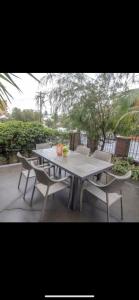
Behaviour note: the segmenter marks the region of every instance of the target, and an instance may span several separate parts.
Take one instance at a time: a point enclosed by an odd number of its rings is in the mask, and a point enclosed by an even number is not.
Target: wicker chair
[[[112,156],[112,154],[111,153],[98,150],[96,150],[92,155],[91,157],[105,161],[110,162],[111,162]]]
[[[43,149],[47,149],[51,148],[51,144],[47,143],[43,143],[39,144],[36,144],[36,150]],[[49,165],[49,162],[45,159],[44,158],[40,158],[40,161],[42,159],[41,163],[44,165],[44,163],[48,165]]]
[[[23,198],[25,201],[25,196],[27,189],[28,181],[29,179],[34,177],[35,179],[35,175],[36,176],[31,164],[31,161],[36,161],[38,164],[38,159],[36,158],[27,158],[23,156],[22,156],[20,152],[18,152],[17,155],[18,159],[21,163],[22,164],[19,180],[18,184],[18,188],[19,190],[22,176],[23,174],[26,179],[26,182],[24,191]],[[52,166],[47,166],[44,168],[50,170],[51,167],[54,167]],[[43,167],[41,164],[40,167]]]
[[[90,150],[89,148],[83,145],[78,145],[76,149],[76,153],[77,152],[81,154],[83,154],[89,156]]]
[[[93,158],[94,158],[108,162],[110,162],[110,164],[112,159],[112,155],[111,153],[98,150],[97,150],[90,156]],[[104,180],[107,184],[107,180],[108,178],[105,173],[101,173],[103,174],[99,174],[95,176],[90,176],[90,179],[95,180],[93,179],[97,179],[97,181],[99,180],[103,182]]]
[[[80,198],[80,210],[82,210],[83,196],[84,189],[90,193],[94,196],[102,201],[107,207],[107,220],[109,223],[109,207],[114,203],[119,200],[121,201],[121,220],[123,220],[123,207],[122,198],[123,198],[122,194],[122,190],[118,193],[110,192],[109,188],[112,183],[118,181],[124,181],[128,180],[131,176],[132,172],[130,171],[123,176],[117,176],[109,172],[105,172],[112,177],[112,181],[104,185],[102,184],[98,184],[88,179],[85,180],[82,186]]]
[[[44,199],[44,203],[41,215],[41,219],[43,219],[43,215],[46,209],[47,200],[48,196],[53,195],[54,198],[54,194],[69,187],[70,189],[69,197],[69,201],[68,205],[70,203],[72,195],[73,182],[73,178],[72,176],[68,176],[64,178],[60,179],[56,179],[50,178],[48,174],[44,170],[39,167],[35,166],[33,162],[31,162],[32,167],[36,174],[36,179],[33,190],[31,200],[31,207],[32,205],[33,200],[35,189],[36,189],[43,195]]]

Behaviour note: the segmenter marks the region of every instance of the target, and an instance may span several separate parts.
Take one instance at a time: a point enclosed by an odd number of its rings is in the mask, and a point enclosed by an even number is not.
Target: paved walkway
[[[37,192],[35,193],[34,200],[32,208],[30,206],[30,200],[32,191],[33,179],[30,179],[29,187],[28,191],[26,195],[26,201],[23,201],[22,192],[17,189],[18,182],[20,169],[20,165],[18,164],[14,166],[10,165],[5,167],[0,167],[0,222],[38,222],[42,208],[43,200],[42,196]],[[48,198],[47,209],[45,217],[44,222],[106,222],[106,207],[98,199],[94,198],[86,192],[84,199],[83,210],[81,214],[79,211],[72,211],[67,208],[68,192],[63,191],[58,193],[55,196],[54,200],[50,197]],[[130,182],[123,185],[124,197],[124,222],[139,222],[139,183],[134,183]],[[120,222],[120,203],[115,203],[110,210],[111,214],[111,222]],[[25,182],[24,177],[20,188],[23,190]],[[116,188],[118,191],[121,187],[117,185]]]

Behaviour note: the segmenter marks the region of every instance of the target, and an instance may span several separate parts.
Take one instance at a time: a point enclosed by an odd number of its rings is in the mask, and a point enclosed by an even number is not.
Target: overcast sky
[[[14,107],[17,107],[21,109],[32,109],[36,110],[37,108],[34,99],[37,91],[39,91],[39,85],[37,81],[36,81],[32,78],[26,73],[13,73],[16,75],[19,77],[20,77],[20,79],[14,78],[15,81],[19,87],[22,92],[21,94],[17,89],[13,87],[9,84],[6,84],[7,87],[9,92],[12,94],[13,98],[10,105],[8,102],[8,109],[10,113]],[[32,73],[36,78],[40,79],[47,73]],[[50,106],[48,103],[46,109],[49,114],[50,112]],[[94,74],[90,73],[89,73],[90,76]]]
[[[10,85],[8,85],[8,89],[11,94],[12,94],[13,98],[10,105],[8,103],[9,111],[11,111],[13,107],[17,107],[21,109],[37,109],[34,101],[35,95],[38,90],[38,82],[36,81],[32,78],[26,73],[16,73],[14,74],[21,78],[15,80],[20,89],[21,89],[22,93],[21,93],[15,88]],[[31,73],[34,75],[39,79],[43,77],[46,73]]]
[[[13,99],[10,105],[9,103],[8,105],[10,113],[13,107],[17,107],[21,109],[32,109],[36,110],[37,108],[34,100],[36,92],[39,91],[39,85],[37,81],[36,81],[32,78],[26,73],[16,73],[14,74],[21,78],[16,80],[17,85],[21,88],[22,93],[21,93],[15,88],[8,84],[7,85],[8,91],[12,94],[13,98]],[[31,73],[39,79],[40,79],[47,73]],[[50,108],[49,105],[46,109],[48,112],[49,113],[50,112]],[[93,75],[93,73],[89,73],[88,75],[92,77]],[[139,85],[136,85],[137,88]]]

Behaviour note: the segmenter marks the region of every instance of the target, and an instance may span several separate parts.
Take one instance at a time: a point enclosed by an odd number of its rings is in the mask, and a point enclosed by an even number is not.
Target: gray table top
[[[103,161],[92,157],[88,157],[82,154],[78,153],[74,151],[69,151],[68,157],[62,157],[57,156],[55,147],[49,149],[45,149],[33,150],[33,152],[37,155],[46,159],[53,164],[59,167],[60,167],[69,173],[83,179],[91,175],[96,175],[101,173],[112,168],[113,164],[108,162]]]

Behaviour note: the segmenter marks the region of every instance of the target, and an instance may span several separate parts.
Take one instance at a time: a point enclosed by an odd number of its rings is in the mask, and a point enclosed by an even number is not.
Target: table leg
[[[81,180],[76,176],[74,176],[73,186],[72,197],[70,207],[72,210],[76,210],[77,209],[80,202],[80,198],[81,184]]]
[[[59,177],[61,177],[61,168],[59,166]]]

